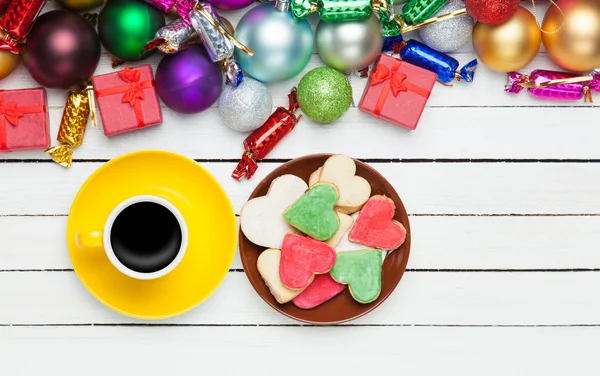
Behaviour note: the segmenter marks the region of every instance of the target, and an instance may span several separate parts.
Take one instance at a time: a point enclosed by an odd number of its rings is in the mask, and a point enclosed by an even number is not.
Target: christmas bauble
[[[266,86],[258,81],[248,77],[245,77],[238,87],[234,87],[226,85],[219,99],[219,113],[222,120],[229,128],[241,132],[249,132],[254,130],[263,125],[272,112],[272,99],[270,91]]]
[[[472,17],[468,15],[463,15],[441,22],[437,22],[425,27],[421,28],[419,32],[422,41],[430,47],[441,52],[452,52],[459,49],[471,39],[474,25],[474,21]],[[464,3],[460,0],[450,0],[437,12],[437,16],[459,10],[464,8]]]
[[[107,0],[56,0],[60,5],[68,9],[76,11],[87,11],[98,7],[104,4]]]
[[[6,77],[11,74],[18,65],[20,56],[11,52],[5,51],[0,51],[0,80]],[[5,33],[0,30],[0,37],[4,37]]]
[[[513,17],[519,7],[519,0],[465,0],[465,6],[469,14],[477,21],[485,24],[494,25],[504,23]]]
[[[210,4],[219,9],[226,10],[235,10],[243,8],[253,3],[255,1],[253,0],[209,0]]]
[[[43,86],[50,88],[67,88],[73,85],[81,84],[92,76],[99,62],[101,51],[100,41],[96,32],[90,23],[84,18],[78,14],[67,10],[54,10],[40,16],[29,34],[23,50],[23,58],[24,64],[33,78]]]
[[[524,67],[530,63],[536,55],[541,45],[541,32],[533,15],[523,7],[519,7],[518,11],[509,21],[499,25],[489,25],[481,23],[476,23],[473,34],[473,43],[475,51],[482,62],[489,67],[500,72],[509,72],[518,70]]]
[[[223,77],[220,67],[210,59],[203,45],[191,45],[175,54],[166,54],[157,67],[155,78],[157,93],[164,103],[174,111],[189,114],[201,112],[213,105],[218,99],[221,93],[223,82]]]
[[[320,21],[316,30],[316,41],[317,49],[322,60],[329,66],[346,73],[369,66],[380,55],[383,42],[383,38],[379,21],[374,15],[370,19],[359,21],[335,22],[326,22]]]
[[[103,46],[114,56],[119,59],[126,61],[137,61],[146,58],[152,51],[143,54],[144,47],[146,43],[154,38],[156,32],[165,25],[164,15],[157,9],[142,0],[110,0],[100,13],[98,21],[98,31]]]
[[[262,82],[277,82],[292,78],[301,72],[310,60],[314,46],[312,30],[307,20],[296,22],[290,12],[277,9],[270,3],[266,3],[253,8],[243,16],[236,28],[235,38],[253,51],[255,55],[251,56],[236,48],[235,57],[245,72]]]
[[[343,74],[337,70],[327,67],[320,67],[312,70],[305,75],[299,83],[297,92],[299,105],[305,115],[317,122],[322,123],[330,123],[340,118],[350,107],[352,100],[352,89],[348,78]]]
[[[558,4],[564,14],[564,25],[558,32],[550,33],[559,29],[563,23],[563,16],[557,6],[550,6],[545,16],[542,28],[549,33],[542,34],[544,45],[550,57],[560,66],[568,70],[586,72],[600,67],[600,3],[596,0],[561,0]]]

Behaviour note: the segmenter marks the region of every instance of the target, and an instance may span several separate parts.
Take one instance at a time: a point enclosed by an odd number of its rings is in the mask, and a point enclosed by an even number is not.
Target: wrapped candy
[[[71,91],[70,90],[61,121],[57,138],[61,145],[49,148],[46,151],[52,158],[57,163],[66,168],[70,167],[72,163],[73,148],[77,147],[82,145],[83,140],[88,121],[91,115],[95,127],[95,105],[92,92],[92,87],[89,86],[85,88]]]
[[[194,28],[189,23],[182,19],[180,19],[170,23],[158,30],[153,40],[147,43],[144,49],[144,52],[154,49],[157,49],[164,53],[171,54],[177,52],[191,40],[196,34]]]
[[[245,139],[243,143],[245,151],[239,163],[233,172],[232,177],[239,181],[245,176],[247,180],[252,177],[258,168],[257,160],[262,160],[288,133],[292,131],[302,116],[296,117],[295,112],[299,107],[297,99],[297,91],[295,87],[289,95],[289,106],[287,109],[283,107],[278,107],[262,126],[255,130]]]
[[[529,94],[537,98],[551,100],[579,100],[583,99],[587,102],[592,102],[592,91],[600,92],[600,73],[592,71],[592,75],[583,76],[571,73],[543,70],[535,70],[529,75],[524,75],[517,72],[512,72],[508,73],[508,83],[505,88],[507,93],[518,94],[526,87]]]
[[[47,0],[13,0],[8,6],[4,15],[0,21],[0,29],[7,35],[4,37],[0,37],[0,51],[9,51],[15,53],[22,52],[18,44],[24,40],[31,29],[35,20],[41,11]]]
[[[158,9],[164,13],[168,12],[174,7],[177,0],[144,0],[148,3]]]
[[[393,0],[319,0],[315,1],[307,0],[292,0],[291,7],[295,20],[302,20],[312,13],[317,13],[324,22],[331,22],[350,21],[365,20],[371,17],[372,13],[379,13],[386,10],[393,13]]]
[[[211,5],[207,3],[196,3],[195,7],[190,13],[190,19],[193,27],[196,32],[201,38],[206,49],[212,61],[220,63],[225,71],[227,83],[236,88],[244,77],[240,66],[233,57],[236,46],[251,56],[253,52],[230,35]]]
[[[9,4],[11,0],[0,0],[0,14],[4,14],[5,11]]]
[[[406,24],[410,25],[414,25],[422,22],[432,17],[448,0],[429,0],[425,1],[421,0],[410,0],[403,6],[402,11],[402,19]]]
[[[418,23],[413,23],[405,18],[405,15],[400,16],[396,15],[392,15],[390,19],[381,18],[383,33],[384,37],[396,37],[403,33],[405,33],[416,30],[434,23],[440,22],[467,14],[466,7],[452,12],[433,17],[434,11],[430,16],[428,12],[424,14],[430,17]]]
[[[402,60],[433,72],[438,75],[438,80],[445,84],[450,83],[453,79],[462,80],[469,82],[473,82],[475,71],[477,67],[477,59],[471,61],[459,70],[459,62],[452,57],[444,53],[437,51],[418,41],[414,40],[409,41],[394,45],[394,52],[398,52]]]

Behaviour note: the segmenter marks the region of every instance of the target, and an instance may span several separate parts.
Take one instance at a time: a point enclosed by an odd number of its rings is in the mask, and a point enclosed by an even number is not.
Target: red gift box
[[[377,118],[381,118],[389,122],[411,130],[415,130],[437,78],[436,74],[388,55],[382,54],[377,62],[373,71],[370,76],[359,105],[359,109],[372,115]]]
[[[45,149],[50,146],[49,116],[48,116],[46,92],[44,88],[36,88],[34,89],[6,90],[0,90],[0,152],[23,150]]]
[[[93,77],[92,80],[94,91],[97,101],[105,135],[110,136],[135,130],[163,123],[162,114],[155,87],[152,69],[150,65],[143,65],[135,68],[126,67],[121,71]]]

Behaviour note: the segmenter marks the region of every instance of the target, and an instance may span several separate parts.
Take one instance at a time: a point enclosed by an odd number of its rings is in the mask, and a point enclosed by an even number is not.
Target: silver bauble
[[[263,84],[258,81],[246,76],[237,88],[227,85],[225,86],[219,100],[219,114],[223,122],[231,129],[241,132],[249,132],[254,130],[263,125],[272,112],[272,98],[269,89]]]
[[[430,47],[441,52],[452,52],[457,50],[471,40],[474,26],[474,19],[469,15],[465,14],[451,19],[429,25],[418,30],[422,41]],[[465,7],[463,0],[449,0],[436,14],[436,16],[462,9]]]
[[[297,75],[305,68],[313,54],[314,44],[314,36],[310,25],[306,19],[296,22],[288,8],[290,3],[282,1],[274,4],[266,3],[256,6],[246,13],[239,22],[235,31],[235,38],[254,52],[253,57],[236,48],[235,57],[244,72],[262,82],[278,82],[290,79]]]
[[[367,20],[361,21],[337,22],[326,22],[320,21],[316,30],[316,41],[317,49],[323,61],[329,66],[346,73],[369,66],[380,54],[383,43],[383,37],[379,20],[374,16]]]

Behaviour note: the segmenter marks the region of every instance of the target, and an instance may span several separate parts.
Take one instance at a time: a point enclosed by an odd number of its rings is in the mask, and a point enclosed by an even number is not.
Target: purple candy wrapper
[[[174,6],[176,2],[176,0],[145,0],[146,2],[155,7],[161,11],[165,13],[170,11]]]
[[[512,72],[508,73],[508,83],[505,88],[506,93],[518,94],[526,87],[529,94],[537,98],[551,100],[556,100],[571,101],[585,99],[586,102],[592,102],[591,91],[600,92],[600,73],[587,76],[583,76],[571,73],[543,70],[535,70],[529,75],[524,75],[517,72]]]

